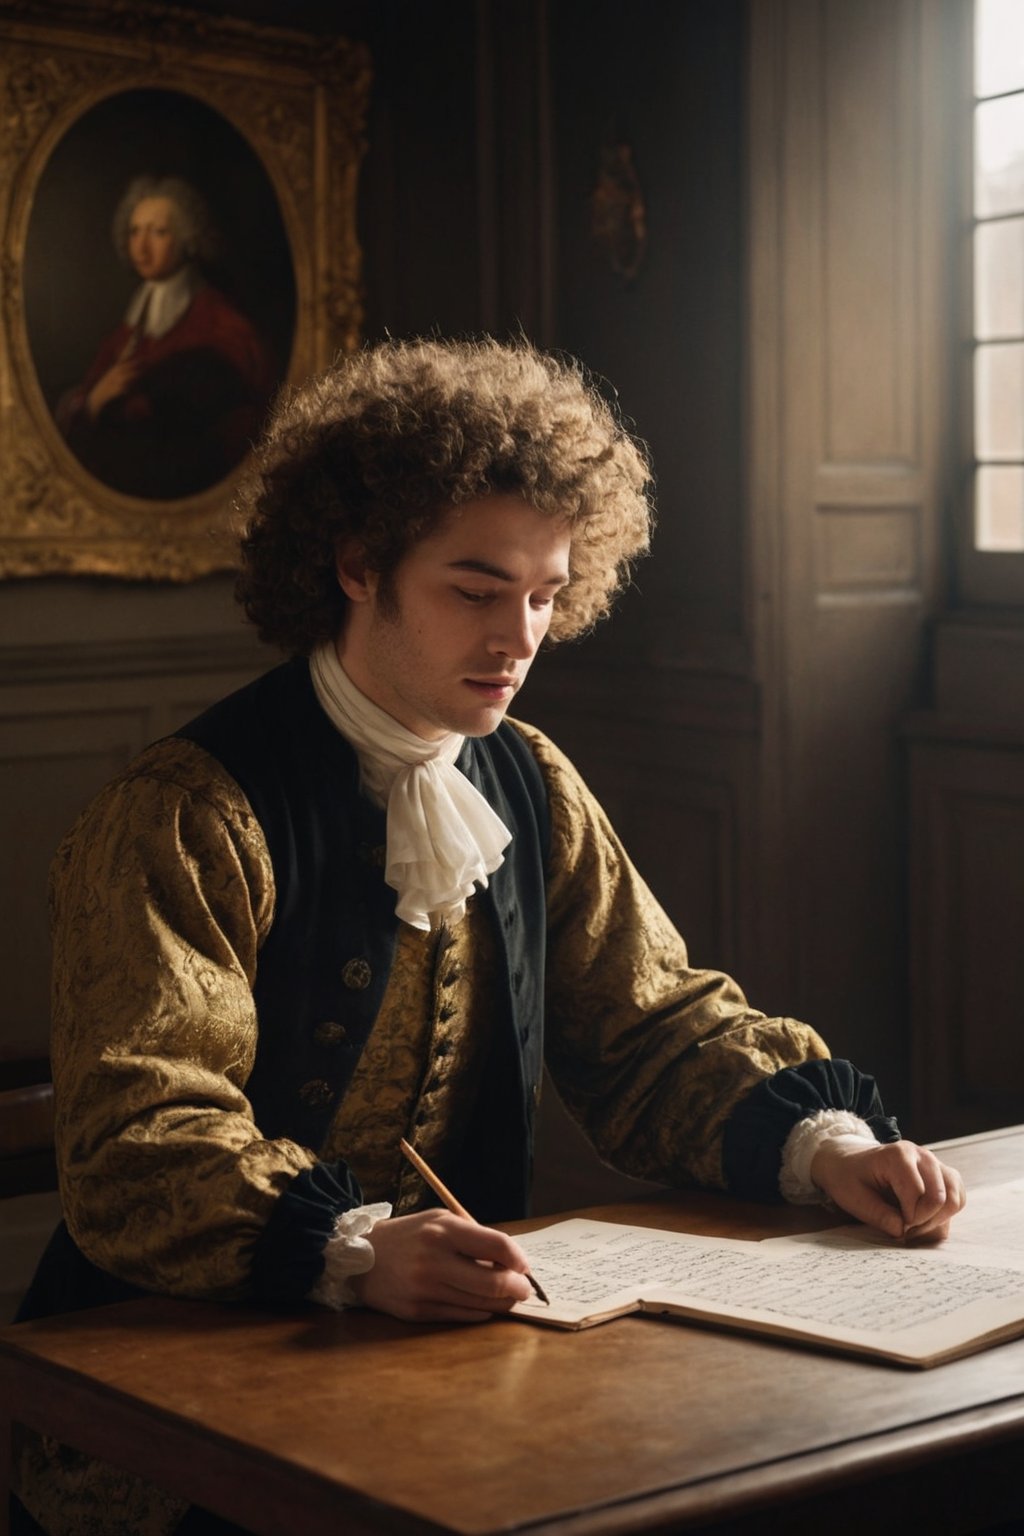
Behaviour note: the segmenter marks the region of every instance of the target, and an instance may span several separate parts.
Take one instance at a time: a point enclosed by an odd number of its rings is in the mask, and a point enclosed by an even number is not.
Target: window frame
[[[956,296],[957,394],[959,399],[958,426],[960,475],[956,498],[958,512],[955,569],[956,594],[959,602],[971,606],[1014,608],[1024,605],[1024,550],[980,550],[975,545],[976,485],[979,465],[975,444],[975,359],[978,343],[975,327],[974,274],[974,233],[978,223],[974,210],[975,130],[977,102],[974,79],[975,0],[955,10],[959,22],[954,39],[953,96],[957,127],[953,139],[960,152],[955,155],[953,196],[958,230],[954,261],[954,280]]]

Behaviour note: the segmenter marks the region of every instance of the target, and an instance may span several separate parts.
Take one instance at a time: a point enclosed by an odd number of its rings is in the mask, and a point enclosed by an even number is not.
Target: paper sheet
[[[1024,1324],[1024,1250],[1010,1263],[990,1262],[991,1251],[964,1242],[952,1258],[941,1249],[875,1245],[841,1232],[759,1243],[701,1237],[575,1218],[520,1239],[553,1305],[548,1309],[530,1301],[514,1309],[518,1315],[565,1326],[581,1326],[636,1308],[676,1311],[841,1344],[913,1361],[964,1349],[971,1341]]]

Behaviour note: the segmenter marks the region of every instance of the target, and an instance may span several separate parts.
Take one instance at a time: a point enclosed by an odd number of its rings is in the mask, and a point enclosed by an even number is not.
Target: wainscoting
[[[245,637],[195,637],[147,643],[25,647],[4,652],[0,674],[0,836],[5,858],[5,878],[0,889],[0,965],[6,980],[0,1061],[46,1056],[49,1026],[47,917],[46,912],[48,867],[58,843],[89,799],[142,749],[272,663],[274,658]]]

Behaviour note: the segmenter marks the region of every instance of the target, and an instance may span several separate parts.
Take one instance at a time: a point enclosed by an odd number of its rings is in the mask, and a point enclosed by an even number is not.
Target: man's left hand
[[[929,1150],[907,1141],[871,1145],[855,1137],[838,1137],[824,1141],[813,1157],[809,1173],[815,1185],[840,1209],[891,1237],[913,1240],[941,1241],[948,1236],[950,1220],[964,1207],[966,1196],[960,1173],[944,1164]]]

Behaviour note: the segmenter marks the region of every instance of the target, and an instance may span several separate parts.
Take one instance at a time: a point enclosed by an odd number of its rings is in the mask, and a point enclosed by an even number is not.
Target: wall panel
[[[53,675],[69,669],[48,648],[36,654],[24,649],[21,654],[24,681],[18,686],[8,665],[0,692],[0,843],[4,860],[4,879],[0,886],[0,967],[6,980],[0,1012],[0,1060],[46,1055],[49,1026],[49,957],[46,893],[49,864],[60,840],[92,796],[151,741],[163,736],[260,670],[259,666],[219,665],[209,653],[205,670],[196,670],[193,647],[181,648],[175,672],[173,649],[164,644],[147,658],[141,646],[119,656],[131,675],[110,675],[113,659],[100,647],[93,656],[83,643],[70,666],[76,680]]]
[[[685,687],[678,690],[673,709],[658,710],[650,683],[632,690],[610,680],[604,692],[604,708],[591,709],[572,687],[573,672],[564,673],[550,658],[547,670],[532,677],[517,713],[549,732],[584,772],[588,784],[604,806],[626,850],[686,940],[691,965],[743,974],[741,959],[742,935],[752,924],[751,904],[756,902],[752,873],[755,738],[752,717],[739,710],[730,717],[723,688],[716,718],[698,698],[687,712]],[[563,1108],[549,1083],[540,1105],[534,1209],[540,1214],[629,1196],[641,1187],[601,1164]]]
[[[1004,731],[1002,740],[977,723],[969,728],[940,717],[921,717],[915,724],[912,758],[914,937],[915,1116],[928,1136],[966,1134],[1024,1119],[1024,1044],[1020,1027],[1021,999],[1024,995],[1024,881],[1024,739]]]
[[[878,1073],[897,1109],[907,1104],[909,1059],[904,780],[898,723],[919,697],[926,656],[926,628],[941,599],[939,552],[943,459],[945,283],[942,138],[934,88],[940,61],[941,10],[919,0],[761,0],[751,7],[751,524],[758,603],[757,650],[764,718],[760,889],[770,899],[775,870],[780,898],[762,932],[762,953],[774,982],[826,1036],[833,1048]]]
[[[918,161],[915,78],[920,46],[918,6],[886,0],[826,0],[816,21],[816,63],[819,86],[817,134],[823,280],[823,458],[828,462],[918,462],[920,455],[918,345],[920,315],[915,300],[918,225],[915,199]]]

